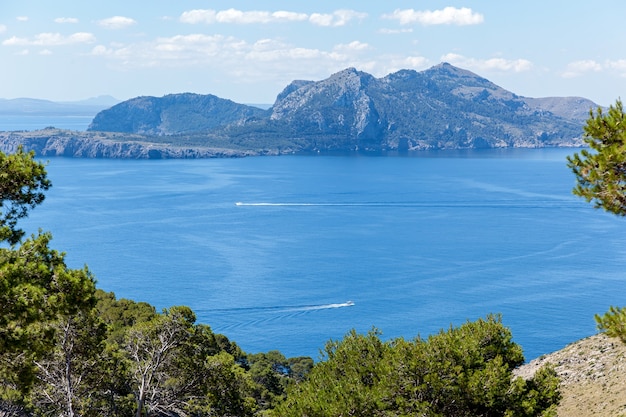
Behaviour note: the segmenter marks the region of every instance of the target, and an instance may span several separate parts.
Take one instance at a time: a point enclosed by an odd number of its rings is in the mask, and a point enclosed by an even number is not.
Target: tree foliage
[[[575,174],[577,183],[573,191],[574,194],[583,197],[588,202],[593,202],[595,208],[600,208],[619,216],[626,216],[626,115],[621,100],[617,100],[615,105],[611,105],[606,113],[599,107],[594,115],[592,111],[584,129],[587,143],[592,151],[584,150],[568,158],[568,166]],[[626,344],[626,307],[621,308],[611,306],[608,312],[601,316],[595,316],[598,328],[613,337],[618,337]]]
[[[598,108],[595,114],[591,112],[584,129],[586,142],[591,150],[584,149],[567,158],[568,166],[575,174],[577,183],[573,191],[574,194],[584,198],[587,202],[593,202],[594,206],[620,216],[626,215],[626,117],[622,103],[619,99],[615,105],[610,106],[608,112],[604,112],[602,108]]]
[[[103,344],[106,329],[95,313],[94,308],[75,314],[61,317],[55,327],[55,346],[40,360],[36,361],[38,381],[32,394],[32,402],[42,414],[68,417],[81,416],[94,416],[101,415],[98,402],[99,396],[94,394],[98,393],[103,381],[102,365],[103,351]]]
[[[45,196],[44,191],[48,190],[52,183],[48,179],[44,164],[34,160],[34,152],[24,152],[22,146],[16,152],[8,155],[0,152],[0,240],[15,244],[24,236],[24,232],[17,228],[17,222],[28,215],[28,211],[44,201]]]
[[[327,359],[314,367],[307,380],[289,389],[286,400],[275,409],[275,416],[329,416],[352,415],[383,416],[406,416],[410,415],[470,417],[479,416],[553,416],[559,399],[558,380],[553,369],[543,368],[531,381],[512,377],[512,370],[524,361],[521,348],[512,341],[510,331],[502,325],[499,316],[490,316],[485,320],[477,320],[423,339],[419,337],[412,341],[400,339],[382,343],[375,329],[364,336],[351,331],[341,342],[331,342],[326,348]]]
[[[21,398],[28,393],[36,378],[36,361],[44,357],[55,345],[55,334],[58,329],[58,321],[63,317],[69,317],[88,310],[95,305],[95,281],[88,269],[73,270],[67,267],[64,260],[64,255],[49,247],[51,236],[48,232],[26,239],[19,247],[8,249],[0,249],[0,382],[0,397],[9,398]]]
[[[595,317],[598,329],[605,332],[609,337],[617,337],[624,343],[626,343],[626,307],[621,307],[611,306],[605,314],[601,315],[596,314]]]

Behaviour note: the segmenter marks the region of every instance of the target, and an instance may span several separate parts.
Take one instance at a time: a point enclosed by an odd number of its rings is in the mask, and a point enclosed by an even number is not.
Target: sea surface
[[[49,127],[55,127],[60,129],[64,129],[80,131],[85,131],[93,119],[96,114],[72,114],[52,115],[36,113],[30,114],[6,114],[0,113],[0,131],[30,131],[42,129]]]
[[[423,336],[498,312],[529,360],[595,333],[594,314],[606,311],[610,305],[625,305],[626,220],[598,211],[571,193],[575,178],[565,165],[570,149],[513,149],[499,150],[423,152],[404,156],[372,156],[354,155],[253,157],[237,159],[171,160],[152,161],[54,158],[47,160],[52,186],[45,200],[24,223],[29,234],[39,227],[54,233],[53,247],[67,253],[67,262],[73,269],[88,265],[103,290],[116,292],[117,297],[149,302],[160,309],[175,305],[189,305],[196,313],[199,320],[238,343],[247,352],[279,350],[288,357],[306,355],[317,359],[327,340],[341,338],[352,329],[364,333],[376,326],[384,339]]]

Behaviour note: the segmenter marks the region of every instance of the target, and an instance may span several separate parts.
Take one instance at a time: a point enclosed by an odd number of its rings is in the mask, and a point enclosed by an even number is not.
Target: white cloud
[[[431,65],[430,60],[425,57],[419,56],[401,56],[389,55],[376,60],[376,64],[371,66],[369,72],[379,77],[382,77],[395,72],[405,69],[422,70]]]
[[[21,22],[25,22],[29,20],[29,17],[27,16],[19,16],[15,18],[17,19],[16,20],[20,21]]]
[[[282,65],[296,61],[304,61],[317,59],[321,59],[329,53],[317,49],[297,47],[277,41],[268,39],[256,42],[248,47],[247,44],[243,52],[242,58],[247,61],[253,61],[258,64],[261,63],[272,65]]]
[[[284,11],[278,11],[274,12],[262,11],[243,11],[231,8],[226,10],[219,11],[207,9],[199,9],[183,12],[180,17],[180,22],[193,24],[202,23],[210,24],[219,23],[251,24],[258,23],[264,24],[276,22],[280,22],[303,21],[308,19],[307,14]]]
[[[105,56],[110,54],[111,50],[106,47],[102,45],[98,45],[93,48],[92,49],[91,54],[95,56]]]
[[[382,15],[386,19],[398,20],[401,25],[416,23],[424,25],[439,25],[443,24],[466,25],[471,25],[483,23],[484,19],[483,15],[475,12],[468,8],[445,7],[444,9],[431,11],[431,10],[420,11],[412,9],[396,10],[390,14]]]
[[[326,14],[314,13],[309,18],[310,22],[316,25],[321,26],[332,26],[333,24],[333,15],[331,14]]]
[[[244,11],[231,8],[232,9],[218,11],[210,9],[197,9],[183,12],[178,20],[184,23],[195,24],[202,23],[209,24],[220,23],[243,24],[263,24],[287,22],[295,22],[308,21],[315,25],[326,26],[342,26],[346,24],[351,20],[365,18],[367,14],[349,10],[338,10],[330,14],[322,14],[316,13],[309,15],[304,13],[300,13],[288,11],[277,11],[273,12],[265,11]]]
[[[626,72],[626,59],[619,59],[621,60],[611,61],[607,61],[606,63],[606,67],[612,69],[616,70],[620,72]]]
[[[61,17],[54,19],[54,22],[63,24],[66,23],[70,23],[75,24],[73,23],[77,23],[80,21],[76,18],[66,17]]]
[[[250,40],[232,36],[196,33],[194,34],[182,34],[123,44],[95,44],[91,50],[92,57],[104,61],[108,68],[124,71],[152,68],[170,68],[208,71],[216,77],[226,77],[242,84],[255,84],[274,85],[278,91],[294,79],[322,79],[333,73],[349,67],[354,67],[378,77],[384,76],[400,69],[424,69],[430,61],[423,57],[385,51],[381,54],[369,44],[362,41],[340,42],[328,47],[306,47],[278,38],[265,38]]]
[[[217,12],[215,18],[218,23],[230,23],[245,24],[283,22],[307,20],[306,14],[297,13],[285,11],[279,11],[271,13],[266,11],[246,11],[246,12],[234,9],[229,9],[227,10]]]
[[[3,41],[1,45],[10,46],[55,46],[85,43],[91,43],[95,42],[95,37],[93,34],[85,32],[78,32],[68,36],[64,36],[58,33],[42,33],[30,38],[20,38],[14,36]]]
[[[122,16],[115,16],[100,20],[98,22],[99,25],[108,29],[122,29],[133,25],[137,23],[134,19]]]
[[[394,29],[384,28],[378,31],[378,33],[385,34],[389,34],[393,35],[394,34],[410,33],[414,32],[412,28]]]
[[[400,68],[404,69],[408,68],[413,69],[421,69],[428,65],[429,61],[427,58],[419,56],[411,56],[403,59]]]
[[[580,61],[575,61],[568,64],[566,70],[560,75],[564,78],[573,78],[581,76],[586,73],[593,72],[597,72],[602,70],[602,65],[593,60],[578,60]]]
[[[312,23],[319,26],[331,26],[335,27],[344,26],[354,19],[361,20],[366,18],[368,14],[359,12],[352,10],[343,9],[341,10],[337,10],[330,14],[326,14],[314,13],[310,15],[309,20]]]
[[[583,60],[581,61],[577,61],[569,64],[568,67],[570,69],[582,72],[595,71],[599,71],[603,68],[600,64],[592,60]]]
[[[48,49],[44,49],[39,52],[40,55],[51,55],[54,53],[50,50]]]
[[[560,75],[564,78],[575,78],[583,76],[587,74],[603,72],[611,74],[616,74],[622,77],[626,77],[626,59],[611,60],[607,60],[602,63],[590,59],[588,60],[580,60],[569,63],[564,71]]]
[[[560,75],[564,78],[575,78],[594,73],[603,73],[615,75],[622,77],[626,77],[626,59],[610,60],[606,60],[602,63],[589,59],[587,60],[580,60],[569,63],[564,71]]]
[[[365,50],[370,49],[370,45],[369,44],[358,41],[353,41],[347,44],[340,44],[335,46],[334,49],[336,51],[344,51],[348,52],[353,51],[361,51]]]
[[[6,31],[7,29],[8,28],[4,25],[0,24],[0,33],[2,33]]]
[[[362,68],[370,61],[363,61],[359,57],[364,50],[368,49],[370,45],[357,41],[339,45],[329,50],[301,47],[274,39],[260,39],[252,43],[230,36],[199,34],[187,34],[158,38],[150,42],[121,45],[97,45],[91,50],[91,54],[108,60],[112,66],[121,69],[155,67],[202,67],[244,77],[249,81],[254,80],[261,82],[280,77],[282,82],[289,82],[294,70],[300,78],[306,74],[328,74],[350,66]]]
[[[289,21],[302,21],[307,19],[308,18],[306,14],[286,11],[276,11],[278,12],[273,12],[272,15],[276,20]]]
[[[270,19],[269,13],[256,11],[245,12],[231,8],[227,10],[221,11],[216,13],[215,18],[217,22],[222,23],[236,23],[240,24],[259,23],[267,23]]]
[[[179,20],[184,23],[195,24],[202,23],[206,23],[208,24],[216,22],[215,21],[216,10],[210,10],[196,9],[194,10],[186,11],[182,13]]]
[[[493,71],[516,72],[516,73],[528,71],[533,68],[533,64],[529,60],[523,59],[508,60],[503,58],[480,59],[470,58],[458,54],[450,53],[441,57],[441,60],[468,69],[480,71]]]

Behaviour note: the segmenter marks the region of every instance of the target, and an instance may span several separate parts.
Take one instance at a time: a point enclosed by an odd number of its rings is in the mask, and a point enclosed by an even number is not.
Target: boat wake
[[[522,201],[512,200],[508,201],[504,200],[497,201],[441,202],[360,202],[338,202],[334,203],[320,202],[236,202],[234,206],[245,207],[374,207],[388,207],[431,208],[494,208],[498,209],[502,208],[523,209],[553,209],[576,208],[576,201],[568,200],[563,201],[559,200]]]
[[[212,312],[250,312],[273,311],[277,312],[292,311],[304,311],[319,310],[349,307],[356,305],[353,301],[350,300],[342,303],[337,303],[313,305],[291,305],[279,306],[257,307],[238,307],[228,308],[206,309],[201,311],[209,313]]]
[[[317,311],[345,308],[355,306],[354,302],[349,300],[342,303],[336,303],[313,305],[293,305],[262,307],[243,307],[216,309],[196,309],[199,319],[206,320],[222,332],[231,329],[243,328],[253,326],[259,326],[273,322],[296,318],[302,315],[312,314]]]
[[[325,304],[321,305],[303,306],[298,306],[294,307],[291,311],[304,311],[319,310],[339,308],[354,306],[354,301],[347,301],[343,303]]]
[[[423,204],[411,202],[337,202],[333,203],[327,202],[236,202],[235,206],[262,207],[405,207],[422,206]]]
[[[292,206],[296,207],[301,206],[337,206],[358,205],[362,204],[342,203],[301,203],[279,202],[275,203],[267,202],[251,202],[253,203],[236,202],[235,205],[238,206],[274,206],[278,207],[287,206]]]

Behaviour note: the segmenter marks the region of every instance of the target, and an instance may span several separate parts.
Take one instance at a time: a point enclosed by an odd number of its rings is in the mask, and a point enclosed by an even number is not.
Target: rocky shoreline
[[[101,132],[80,132],[49,128],[38,131],[26,132],[0,132],[0,151],[7,153],[12,153],[21,145],[28,151],[34,151],[37,156],[59,156],[83,158],[153,159],[183,159],[206,158],[226,158],[251,156],[263,154],[256,151],[248,151],[224,148],[204,147],[190,147],[148,142],[145,137],[138,135]]]
[[[294,147],[283,147],[259,146],[258,150],[242,147],[212,146],[209,139],[206,146],[196,145],[180,145],[175,143],[159,142],[151,142],[150,137],[137,134],[110,132],[75,131],[53,128],[47,128],[42,130],[32,131],[22,131],[0,132],[0,151],[7,153],[15,152],[19,146],[23,146],[26,151],[34,151],[36,155],[41,157],[54,156],[81,158],[149,159],[189,159],[212,158],[231,158],[268,155],[281,155],[299,153],[316,153],[315,149],[310,149]],[[532,141],[514,146],[522,148],[561,147],[581,147],[585,145],[582,140],[575,140],[556,143],[547,143],[543,144]],[[441,149],[471,149],[471,147],[447,147]],[[425,148],[421,150],[429,150],[432,148]]]

